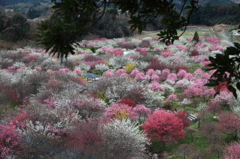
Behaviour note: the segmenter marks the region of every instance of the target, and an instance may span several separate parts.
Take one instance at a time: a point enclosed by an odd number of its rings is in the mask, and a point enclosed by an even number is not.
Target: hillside
[[[228,6],[230,6],[236,5],[236,3],[230,0],[199,0],[199,4],[202,6],[207,5],[205,4],[210,3],[212,5]],[[234,1],[238,1],[240,0],[236,0]]]

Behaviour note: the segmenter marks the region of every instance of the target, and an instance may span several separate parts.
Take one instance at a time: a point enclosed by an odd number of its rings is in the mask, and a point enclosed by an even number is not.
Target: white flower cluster
[[[173,46],[167,49],[169,50],[174,54],[178,51],[180,50],[174,45],[170,45]]]
[[[84,58],[84,54],[79,54],[75,55],[69,55],[68,58],[69,61],[79,61],[83,59]]]
[[[140,157],[140,153],[138,152],[144,151],[145,147],[145,145],[150,143],[146,136],[146,135],[139,131],[139,128],[138,123],[130,121],[129,119],[125,120],[118,120],[116,119],[111,122],[104,125],[100,128],[100,131],[103,141],[107,141],[103,143],[104,150],[105,152],[108,157],[113,156],[110,158],[115,158],[116,156],[114,155],[118,154],[117,158],[129,158],[134,156],[135,157]]]
[[[206,108],[208,106],[204,103],[199,103],[196,109],[199,111],[200,111]]]
[[[240,91],[237,89],[236,88],[237,98],[238,99],[234,98],[229,105],[232,111],[239,116],[240,116]]]
[[[95,67],[96,70],[105,71],[106,71],[110,68],[105,64],[101,63],[100,64],[96,64]]]
[[[129,58],[126,56],[116,56],[109,59],[109,64],[115,68],[117,69],[122,68],[128,64],[129,63],[133,63],[133,60]]]
[[[99,48],[96,50],[96,54],[102,53],[102,51],[103,53],[102,48]]]
[[[175,81],[168,79],[163,82],[165,83],[172,86],[175,84]]]
[[[30,134],[30,132],[35,133],[41,133],[41,135],[46,135],[44,136],[52,137],[54,136],[53,133],[49,133],[51,128],[49,127],[51,126],[47,126],[43,124],[39,121],[34,122],[30,120],[30,122],[29,120],[26,124],[27,129],[23,131],[25,132],[22,133],[26,134]]]
[[[91,67],[88,65],[82,62],[77,66],[76,65],[75,69],[86,70],[86,71],[90,70]]]
[[[24,63],[20,62],[15,62],[13,65],[13,67],[18,68],[22,67],[26,67],[26,65]]]
[[[16,83],[17,83],[21,80],[23,80],[27,77],[26,76],[33,73],[33,70],[29,68],[26,68],[26,69],[19,71],[14,74],[6,71],[7,70],[0,70],[0,81],[4,83],[6,85],[10,85]]]
[[[135,65],[138,69],[139,70],[141,71],[146,68],[149,64],[148,62],[144,62],[144,61],[141,62],[137,61],[133,61]]]
[[[165,49],[167,46],[163,43],[158,42],[160,41],[155,41],[151,40],[150,43],[150,44],[153,48],[157,48],[161,51]]]
[[[146,107],[154,107],[158,104],[164,103],[163,102],[165,98],[163,95],[163,93],[161,92],[152,91],[151,89],[147,89],[143,94],[144,94],[144,97],[146,100],[144,104]]]
[[[190,42],[187,40],[188,39],[181,36],[178,41],[177,39],[176,42],[177,44],[178,42],[178,45],[182,44],[186,44]],[[176,45],[175,42],[174,40],[174,45]]]
[[[175,92],[175,88],[172,86],[166,83],[161,84],[162,86],[163,87],[164,87],[165,92],[169,94],[170,93],[174,93]]]
[[[194,84],[194,82],[192,81],[190,81],[186,79],[181,79],[183,80],[179,80],[178,83],[177,81],[174,87],[178,87],[183,88],[185,89]],[[180,85],[179,84],[179,83],[184,83]]]
[[[132,38],[132,42],[136,43],[137,47],[142,41],[142,40],[134,38],[133,40]]]
[[[205,48],[199,48],[198,50],[199,54],[207,56],[210,56],[211,52],[210,52],[208,47],[203,47]]]
[[[130,81],[127,84],[126,81],[124,81],[120,84],[114,84],[112,87],[108,87],[106,91],[106,97],[114,102],[118,101],[119,100],[126,95],[132,90],[135,88],[136,84],[134,82]]]
[[[61,66],[59,62],[55,59],[51,58],[49,58],[45,59],[41,64],[41,67],[45,70],[51,69],[54,70],[59,70],[57,69],[61,68]]]

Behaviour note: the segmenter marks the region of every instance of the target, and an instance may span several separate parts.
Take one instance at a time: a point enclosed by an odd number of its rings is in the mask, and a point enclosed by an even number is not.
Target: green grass
[[[187,68],[189,68],[189,72],[191,73],[195,73],[193,72],[195,71],[199,68],[200,68],[199,64],[195,63],[196,64],[192,64]]]

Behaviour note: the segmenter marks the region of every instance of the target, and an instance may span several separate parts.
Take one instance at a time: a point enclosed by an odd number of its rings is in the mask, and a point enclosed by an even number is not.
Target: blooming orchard
[[[110,159],[118,157],[123,158],[139,158],[146,145],[154,146],[150,142],[177,143],[178,140],[183,139],[191,133],[192,127],[187,115],[194,112],[199,118],[199,123],[207,120],[206,115],[213,114],[218,117],[218,131],[233,136],[237,141],[239,129],[239,100],[234,98],[223,83],[221,88],[213,88],[205,86],[214,71],[204,72],[203,69],[208,61],[207,56],[214,56],[213,51],[223,51],[229,44],[215,37],[200,38],[196,45],[191,43],[191,39],[181,38],[172,45],[167,46],[153,38],[139,39],[109,39],[85,40],[79,43],[81,47],[74,46],[76,55],[70,55],[68,60],[61,62],[55,57],[49,57],[46,51],[39,48],[27,48],[9,51],[0,51],[0,105],[2,113],[0,127],[0,158],[12,157],[29,158],[41,158],[43,153],[48,158],[58,158],[60,154],[52,154],[48,149],[55,149],[47,146],[43,149],[34,144],[41,144],[35,140],[43,141],[66,149],[98,158]],[[229,145],[223,155],[228,156],[232,153],[237,154],[234,149],[239,145]],[[100,76],[96,79],[90,80],[85,76],[89,72]],[[220,94],[214,98],[216,90],[220,90]],[[74,155],[69,151],[61,151],[65,154]],[[95,52],[86,47],[95,47]],[[28,144],[33,142],[35,149]],[[231,111],[231,116],[224,111]],[[80,158],[79,153],[74,156]],[[24,137],[18,134],[26,135]]]

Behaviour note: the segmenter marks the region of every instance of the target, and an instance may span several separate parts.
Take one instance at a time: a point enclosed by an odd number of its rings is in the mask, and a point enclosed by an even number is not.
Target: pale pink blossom
[[[151,77],[151,80],[156,81],[160,79],[160,78],[157,74],[153,74]]]
[[[34,70],[37,71],[41,71],[43,69],[39,66],[37,66],[37,68],[36,66]]]
[[[153,90],[154,91],[159,91],[164,92],[165,91],[164,87],[159,84],[158,82],[154,81],[153,81],[150,86],[149,89]]]

